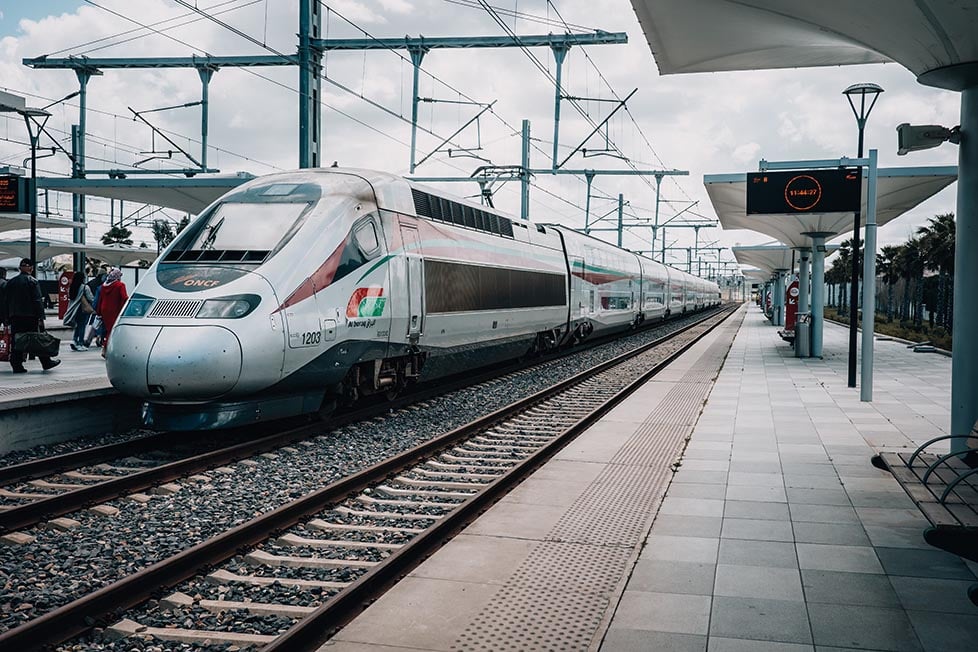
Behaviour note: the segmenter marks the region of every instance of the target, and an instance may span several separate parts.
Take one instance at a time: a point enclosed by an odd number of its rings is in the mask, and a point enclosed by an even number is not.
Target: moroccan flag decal
[[[351,318],[378,317],[382,316],[386,303],[386,299],[383,295],[383,288],[379,286],[373,286],[365,288],[357,288],[351,296],[346,309],[346,314],[347,318]]]

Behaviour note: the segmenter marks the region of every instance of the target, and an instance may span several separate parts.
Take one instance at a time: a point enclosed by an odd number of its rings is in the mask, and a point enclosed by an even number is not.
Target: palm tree
[[[896,262],[900,270],[900,274],[905,283],[901,318],[905,320],[911,318],[911,294],[910,289],[912,280],[913,286],[913,306],[912,315],[915,326],[920,327],[922,323],[923,285],[924,259],[922,253],[921,239],[913,235],[903,246],[898,254]]]
[[[887,288],[886,321],[891,323],[893,316],[893,301],[894,285],[899,279],[899,274],[895,261],[899,251],[900,247],[896,246],[883,246],[877,257],[877,270]]]
[[[132,237],[132,231],[122,226],[112,226],[102,235],[101,240],[103,244],[108,245],[116,244],[131,245],[133,244]]]
[[[922,261],[927,268],[938,272],[938,291],[936,311],[937,323],[949,329],[952,320],[951,311],[952,283],[953,279],[955,229],[955,222],[953,213],[937,215],[930,219],[927,225],[920,227],[917,231],[921,245]]]
[[[852,263],[851,256],[851,240],[846,240],[841,243],[838,255],[833,261],[832,268],[837,273],[838,295],[838,314],[844,316],[848,314],[849,303],[847,299],[848,295],[846,291],[847,286],[851,279],[851,267]]]

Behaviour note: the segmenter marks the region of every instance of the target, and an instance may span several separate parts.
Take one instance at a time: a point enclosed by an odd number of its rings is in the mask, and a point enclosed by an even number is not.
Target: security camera
[[[934,148],[948,141],[956,144],[960,143],[960,127],[948,128],[938,125],[911,125],[907,122],[897,126],[898,138],[898,155],[905,155],[910,152]]]

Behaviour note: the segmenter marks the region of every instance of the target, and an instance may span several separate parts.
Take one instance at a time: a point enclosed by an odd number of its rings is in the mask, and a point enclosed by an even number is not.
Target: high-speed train
[[[649,320],[701,309],[721,302],[717,285],[558,225],[512,220],[496,211],[391,174],[365,170],[329,168],[282,173],[254,179],[236,188],[205,209],[162,253],[134,291],[112,333],[106,356],[109,381],[123,393],[144,399],[144,422],[163,429],[219,428],[315,412],[371,394],[394,394],[406,385],[577,342],[593,335],[627,330]]]

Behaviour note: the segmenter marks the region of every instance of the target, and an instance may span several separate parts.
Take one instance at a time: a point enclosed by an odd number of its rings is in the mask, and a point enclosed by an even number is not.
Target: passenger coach
[[[511,220],[498,212],[393,175],[373,171],[330,168],[277,174],[248,181],[211,205],[167,247],[137,287],[114,330],[106,355],[110,382],[122,392],[145,399],[145,423],[171,429],[222,427],[319,411],[372,394],[394,395],[406,385],[574,343],[594,334],[628,330],[644,322],[720,303],[717,286],[562,226]]]

